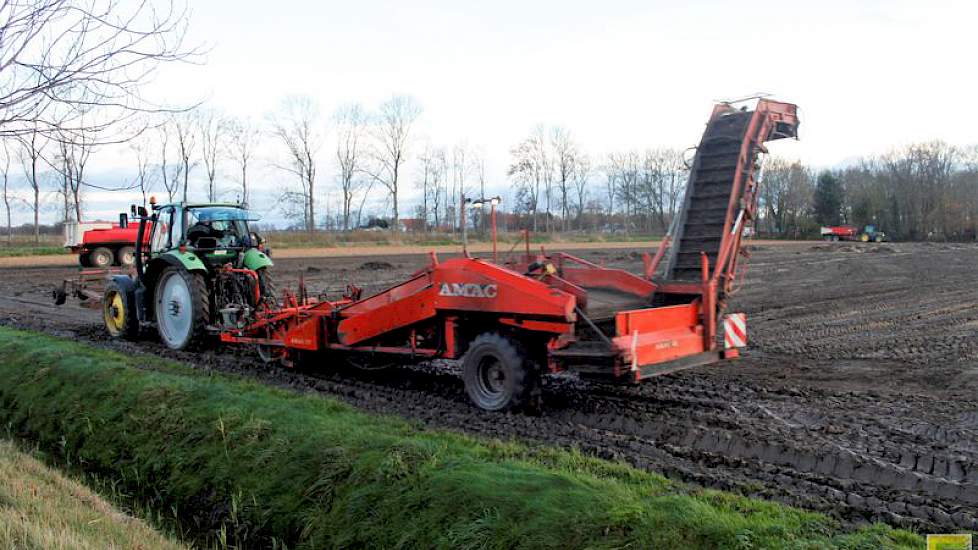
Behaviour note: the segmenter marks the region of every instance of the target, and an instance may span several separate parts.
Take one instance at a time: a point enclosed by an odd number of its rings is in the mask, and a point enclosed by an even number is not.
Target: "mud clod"
[[[393,264],[383,261],[369,261],[361,264],[358,268],[360,270],[374,271],[383,270],[391,270],[395,268]]]

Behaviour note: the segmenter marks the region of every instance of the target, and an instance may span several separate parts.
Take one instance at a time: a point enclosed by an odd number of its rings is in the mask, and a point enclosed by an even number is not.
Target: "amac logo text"
[[[498,286],[494,284],[481,285],[473,283],[443,283],[440,288],[439,295],[453,297],[486,298],[495,298],[498,294]]]

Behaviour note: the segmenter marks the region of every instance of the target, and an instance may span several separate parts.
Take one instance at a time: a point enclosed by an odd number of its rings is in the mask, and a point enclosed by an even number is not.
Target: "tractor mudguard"
[[[170,250],[161,255],[160,258],[165,260],[174,265],[181,265],[188,271],[208,271],[203,262],[193,252],[181,252],[178,250]],[[170,260],[171,258],[177,262]]]
[[[271,267],[273,264],[272,260],[264,253],[255,248],[251,248],[246,251],[243,258],[243,264],[246,269],[257,270],[262,268]]]

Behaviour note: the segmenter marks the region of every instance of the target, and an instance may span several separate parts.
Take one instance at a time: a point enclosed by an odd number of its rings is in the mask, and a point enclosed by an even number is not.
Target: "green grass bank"
[[[86,487],[67,478],[9,442],[0,440],[0,549],[95,550],[141,548],[145,550],[178,550],[184,547],[155,532],[142,521],[122,513]]]
[[[12,436],[35,443],[55,462],[111,484],[112,493],[154,513],[154,521],[200,545],[236,545],[240,547],[570,548],[574,547],[796,549],[835,548],[922,548],[921,537],[882,526],[846,532],[824,516],[720,492],[691,488],[633,468],[558,449],[535,449],[516,443],[485,440],[424,429],[400,419],[368,415],[331,399],[274,389],[249,380],[196,372],[188,367],[152,357],[128,356],[52,337],[0,327],[0,423]]]

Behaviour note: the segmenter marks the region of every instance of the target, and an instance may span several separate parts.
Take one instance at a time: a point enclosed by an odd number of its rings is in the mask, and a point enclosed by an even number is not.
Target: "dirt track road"
[[[58,266],[0,270],[0,322],[71,336],[116,349],[172,356],[203,368],[242,373],[278,385],[329,394],[366,410],[401,415],[428,425],[503,438],[578,447],[587,453],[627,462],[694,483],[777,500],[828,513],[848,522],[880,521],[927,530],[978,530],[978,299],[978,245],[757,243],[744,286],[733,300],[732,311],[747,311],[751,345],[748,358],[661,377],[636,388],[589,385],[567,376],[547,381],[544,410],[540,416],[483,413],[470,406],[453,366],[438,364],[378,372],[328,371],[313,378],[259,365],[249,350],[221,350],[200,354],[172,354],[151,341],[137,344],[106,342],[97,313],[71,304],[58,308],[48,305],[51,285],[75,271]],[[280,286],[294,284],[301,272],[311,290],[338,294],[349,280],[365,286],[367,293],[398,281],[427,261],[420,255],[289,259],[278,253],[277,276]],[[579,252],[584,258],[638,271],[642,262],[638,252],[603,245]]]
[[[432,251],[438,254],[456,255],[462,248],[458,245],[423,246],[419,245],[403,246],[352,246],[313,248],[286,248],[274,250],[275,259],[297,259],[381,256],[425,255]],[[77,256],[68,254],[13,257],[0,257],[0,268],[45,267],[73,267],[77,265]],[[538,251],[542,245],[548,250],[559,251],[568,251],[636,249],[637,242],[594,242],[592,243],[559,243],[531,244],[532,250]],[[469,247],[470,253],[487,255],[491,250],[491,244],[477,243]],[[518,254],[524,245],[500,244],[497,249],[501,257],[514,248]],[[797,241],[764,241],[765,246],[790,246]],[[659,241],[647,241],[647,246],[657,246]]]

